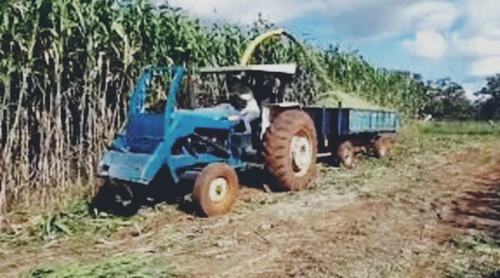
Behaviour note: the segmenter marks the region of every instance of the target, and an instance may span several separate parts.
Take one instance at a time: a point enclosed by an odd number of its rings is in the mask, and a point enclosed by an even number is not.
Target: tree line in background
[[[476,110],[476,118],[483,120],[500,120],[500,74],[495,74],[497,75],[487,78],[487,85],[483,89],[475,94],[482,96],[483,98],[475,104]]]
[[[235,65],[251,39],[260,33],[275,26],[260,19],[252,26],[238,26],[227,24],[207,26],[168,5],[154,6],[147,0],[127,2],[116,0],[0,0],[0,150],[2,157],[0,164],[0,211],[6,211],[14,205],[42,205],[61,201],[63,193],[76,184],[82,185],[87,192],[95,190],[94,174],[99,155],[109,140],[124,121],[128,94],[141,70],[147,65],[168,65],[181,63],[189,50],[192,64],[199,66]],[[418,118],[430,113],[440,118],[466,119],[474,116],[474,108],[465,99],[463,89],[457,84],[446,82],[437,85],[426,83],[416,74],[377,69],[370,65],[359,55],[342,51],[336,46],[325,50],[306,46],[306,54],[293,44],[287,44],[276,39],[259,46],[253,58],[254,63],[298,62],[300,68],[295,98],[304,103],[313,103],[322,92],[337,88],[386,107],[395,109],[409,117]],[[498,117],[499,82],[497,76],[481,93],[493,96],[480,109],[485,117]]]

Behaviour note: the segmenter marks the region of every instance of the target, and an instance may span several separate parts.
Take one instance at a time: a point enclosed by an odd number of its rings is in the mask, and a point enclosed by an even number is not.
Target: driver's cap
[[[252,98],[253,100],[253,95],[250,93],[245,93],[238,96],[243,100],[248,101],[250,101]]]

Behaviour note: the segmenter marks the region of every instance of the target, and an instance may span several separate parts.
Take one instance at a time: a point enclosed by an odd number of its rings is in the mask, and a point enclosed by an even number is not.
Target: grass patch
[[[39,237],[43,239],[53,239],[62,235],[67,236],[73,236],[80,237],[88,235],[98,234],[104,236],[110,236],[112,232],[121,227],[130,227],[141,220],[141,216],[136,216],[129,218],[125,218],[111,215],[104,213],[100,213],[92,208],[88,203],[82,202],[78,202],[67,209],[54,215],[47,215],[42,217],[38,229]]]
[[[131,231],[138,234],[141,234],[145,222],[154,217],[161,217],[163,218],[171,216],[175,208],[168,206],[158,206],[158,208],[153,208],[142,211],[131,217],[122,217],[96,211],[88,202],[82,201],[78,201],[57,213],[34,216],[21,220],[24,224],[8,226],[0,235],[0,248],[7,250],[17,247],[38,247],[49,242],[56,240],[94,241],[97,239],[109,239],[114,234],[123,231]]]
[[[486,236],[477,236],[475,237],[465,237],[457,241],[451,241],[451,243],[457,250],[460,255],[459,258],[455,259],[451,265],[445,270],[445,277],[500,277],[500,250],[500,241]]]
[[[500,124],[491,124],[487,122],[471,121],[467,121],[465,122],[433,122],[422,126],[422,132],[425,134],[460,135],[500,135]]]
[[[26,277],[43,278],[70,277],[181,277],[181,274],[173,267],[166,264],[158,259],[143,255],[139,256],[119,255],[97,261],[82,262],[66,265],[60,265],[36,268],[31,271]]]

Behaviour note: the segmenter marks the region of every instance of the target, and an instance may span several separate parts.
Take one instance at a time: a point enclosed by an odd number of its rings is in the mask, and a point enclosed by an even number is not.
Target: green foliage
[[[500,242],[492,237],[484,236],[464,237],[456,241],[452,239],[451,243],[458,251],[462,255],[451,264],[448,267],[445,272],[446,277],[499,277],[500,273],[500,268],[498,265],[498,261],[500,258]]]
[[[417,117],[423,115],[425,106],[429,100],[425,83],[421,80],[420,76],[406,72],[392,71],[381,69],[377,69],[368,64],[361,55],[341,51],[339,47],[335,47],[331,46],[328,50],[321,52],[317,52],[318,61],[321,61],[325,68],[329,78],[342,90],[348,92],[358,97],[384,107],[392,108],[410,117]]]
[[[176,269],[159,260],[146,255],[137,256],[125,255],[121,255],[90,262],[83,262],[66,265],[60,265],[53,267],[46,267],[36,268],[29,273],[27,277],[39,278],[74,277],[166,277],[182,277]]]
[[[447,121],[445,122],[434,122],[426,124],[422,128],[422,132],[425,134],[429,134],[454,135],[452,134],[461,135],[500,135],[500,125],[493,125],[487,122],[471,121]]]
[[[373,103],[364,100],[351,94],[346,93],[339,91],[331,91],[321,94],[316,103],[318,105],[328,107],[337,107],[340,101],[342,107],[348,108],[369,109],[383,109],[383,108]]]
[[[39,223],[37,231],[38,237],[42,240],[49,240],[61,237],[80,238],[88,237],[89,238],[97,234],[101,237],[107,238],[114,232],[120,229],[125,229],[133,227],[139,223],[142,217],[139,214],[131,218],[125,218],[111,215],[97,211],[92,205],[84,202],[78,202],[71,206],[56,214],[48,215],[43,216]]]
[[[488,99],[478,104],[479,108],[478,115],[481,119],[500,119],[500,74],[491,77],[487,79],[487,85],[478,93],[481,95],[488,98]]]
[[[111,215],[103,212],[99,212],[86,202],[79,201],[68,207],[64,208],[59,212],[33,217],[26,219],[22,218],[20,222],[25,222],[21,228],[1,230],[0,239],[0,249],[8,250],[17,247],[41,247],[44,243],[61,240],[75,240],[79,242],[93,242],[96,240],[108,240],[114,233],[121,232],[125,232],[135,234],[140,234],[143,227],[143,221],[149,217],[146,215],[140,214],[127,218]],[[161,217],[168,217],[172,211],[166,210],[155,211]]]
[[[466,98],[464,90],[462,86],[454,82],[452,82],[448,79],[441,79],[436,82],[437,84],[433,86],[429,86],[428,94],[430,95],[431,99],[427,104],[425,108],[425,112],[432,115],[434,119],[461,120],[471,120],[474,116],[474,109],[471,101]]]

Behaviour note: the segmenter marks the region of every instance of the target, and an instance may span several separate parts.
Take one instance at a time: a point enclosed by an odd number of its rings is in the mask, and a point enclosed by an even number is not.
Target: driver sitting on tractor
[[[243,121],[245,126],[245,130],[244,134],[251,134],[251,122],[256,119],[260,118],[260,109],[252,91],[246,84],[247,83],[242,81],[242,77],[239,75],[233,76],[232,88],[232,92],[236,94],[238,98],[244,102],[244,106],[240,113],[241,120]]]

